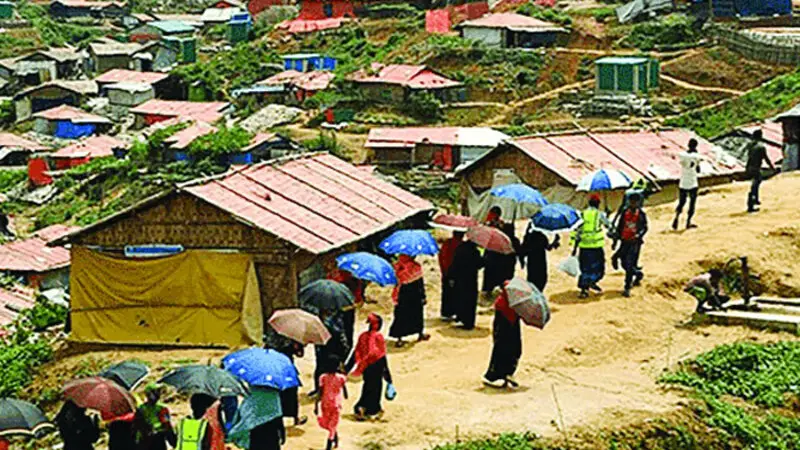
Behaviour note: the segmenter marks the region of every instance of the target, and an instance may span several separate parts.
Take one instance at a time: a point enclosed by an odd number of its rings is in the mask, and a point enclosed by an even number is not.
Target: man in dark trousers
[[[764,161],[766,162],[771,170],[775,172],[775,167],[769,159],[766,152],[766,148],[763,142],[763,133],[760,129],[753,132],[753,140],[749,146],[748,151],[746,169],[746,175],[748,179],[752,180],[751,189],[748,198],[747,211],[751,213],[758,211],[757,205],[760,205],[759,191],[762,180],[761,168]]]
[[[619,251],[623,269],[625,270],[625,283],[623,297],[630,297],[630,291],[633,285],[638,285],[641,281],[643,277],[643,273],[638,265],[639,258],[644,235],[647,233],[648,227],[646,214],[641,208],[641,195],[637,194],[632,194],[629,198],[629,205],[620,216],[616,227],[616,234],[621,242]]]
[[[679,218],[688,199],[688,208],[686,226],[687,229],[697,227],[692,223],[692,219],[695,213],[695,209],[699,186],[698,179],[698,175],[700,172],[700,156],[697,149],[698,145],[698,141],[694,138],[689,141],[688,150],[679,154],[679,158],[681,167],[681,175],[679,183],[679,200],[672,226],[673,230],[677,230],[679,225]]]

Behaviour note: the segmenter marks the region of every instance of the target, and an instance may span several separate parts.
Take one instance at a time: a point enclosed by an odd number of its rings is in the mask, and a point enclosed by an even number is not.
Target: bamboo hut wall
[[[479,192],[492,187],[495,171],[501,169],[512,169],[517,176],[525,183],[538,189],[542,190],[555,185],[570,185],[567,181],[528,156],[515,147],[505,147],[494,154],[477,163],[476,167],[469,171],[464,178],[471,187]]]

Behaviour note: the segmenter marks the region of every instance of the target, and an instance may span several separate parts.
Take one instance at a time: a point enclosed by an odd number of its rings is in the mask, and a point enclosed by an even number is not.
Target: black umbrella
[[[354,297],[351,291],[344,285],[332,280],[317,280],[307,285],[300,290],[299,295],[299,302],[302,308],[316,313],[320,310],[337,311],[354,304]]]
[[[191,365],[172,370],[159,380],[159,383],[171,385],[181,392],[192,394],[206,394],[218,398],[228,396],[239,395],[243,396],[247,394],[247,390],[240,380],[228,372],[215,366],[201,365]]]
[[[36,436],[46,429],[54,427],[39,408],[31,403],[20,400],[7,398],[2,398],[0,401],[0,436],[24,435],[25,436]]]
[[[139,384],[150,372],[149,368],[145,364],[131,360],[112,365],[100,373],[99,376],[113,381],[132,392]]]

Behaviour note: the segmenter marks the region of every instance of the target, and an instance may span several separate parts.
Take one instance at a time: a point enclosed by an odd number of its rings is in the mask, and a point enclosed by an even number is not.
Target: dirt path
[[[663,391],[655,382],[661,372],[678,361],[725,343],[745,339],[761,341],[795,338],[788,334],[775,334],[738,327],[688,326],[695,303],[680,291],[682,284],[699,271],[697,260],[724,261],[733,256],[749,255],[754,271],[769,279],[800,287],[800,282],[790,277],[800,271],[800,261],[796,257],[800,240],[800,212],[794,195],[800,188],[800,174],[766,181],[762,189],[763,211],[754,215],[744,214],[747,183],[722,186],[699,198],[696,220],[700,229],[675,232],[668,230],[673,214],[673,204],[648,208],[651,226],[641,258],[647,277],[629,300],[621,297],[622,274],[611,270],[602,284],[607,293],[579,301],[573,280],[554,269],[568,250],[563,247],[550,255],[550,282],[547,289],[553,312],[552,321],[544,331],[524,327],[524,352],[516,377],[522,387],[514,392],[483,387],[480,378],[486,369],[491,349],[491,314],[480,314],[476,331],[465,332],[437,320],[439,297],[438,274],[434,258],[424,258],[428,295],[427,324],[432,340],[400,350],[389,348],[389,362],[399,394],[395,402],[384,402],[386,413],[382,423],[355,423],[350,410],[360,394],[360,383],[351,382],[340,429],[342,450],[360,449],[375,442],[387,449],[420,450],[457,438],[480,437],[508,431],[531,431],[547,435],[558,432],[553,424],[559,421],[552,393],[554,388],[568,429],[586,425],[613,427],[675,409],[681,400],[677,394]],[[117,351],[85,354],[64,359],[43,373],[54,373],[58,367],[80,367],[81,362],[93,358],[116,360],[134,357],[153,362],[156,369],[166,360],[192,359],[217,363],[224,351]],[[306,426],[289,429],[288,450],[321,449],[326,437],[312,419]],[[360,312],[362,320],[368,311],[378,311],[390,322],[390,289],[370,288],[367,295],[379,301]],[[298,364],[306,391],[311,384],[312,351]],[[188,412],[187,405],[171,405],[177,418]],[[311,403],[303,398],[302,413],[313,417]]]
[[[737,90],[720,87],[716,87],[702,86],[689,83],[667,75],[662,73],[661,75],[661,79],[667,81],[676,85],[683,88],[691,90],[707,92],[717,92],[735,95],[736,96],[740,96],[745,94],[745,92]]]

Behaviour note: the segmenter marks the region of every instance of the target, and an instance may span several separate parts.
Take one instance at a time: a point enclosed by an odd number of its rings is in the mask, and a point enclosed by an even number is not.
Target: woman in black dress
[[[557,234],[552,244],[547,235],[533,228],[531,222],[526,233],[520,250],[519,259],[524,268],[527,263],[527,281],[533,284],[543,293],[548,279],[547,252],[560,247],[560,238]]]
[[[383,321],[381,317],[373,313],[368,316],[369,329],[360,335],[354,352],[345,368],[348,373],[352,370],[354,376],[363,375],[363,382],[361,396],[354,409],[357,418],[361,420],[371,417],[379,417],[383,412],[381,405],[381,400],[384,380],[391,385],[392,380],[387,361],[385,341],[380,331]]]
[[[509,305],[507,293],[504,288],[495,301],[495,315],[493,325],[493,348],[489,367],[484,376],[484,381],[492,386],[495,382],[503,380],[503,387],[510,385],[516,387],[517,383],[511,378],[517,368],[522,352],[522,344],[520,318]]]
[[[401,347],[405,344],[403,338],[417,333],[419,341],[429,340],[430,336],[424,333],[424,307],[426,300],[425,287],[423,278],[422,267],[411,257],[407,255],[400,255],[394,266],[398,281],[398,285],[393,292],[393,300],[395,301],[394,316],[389,335],[397,340],[396,346]]]
[[[293,418],[295,426],[304,425],[308,420],[306,416],[300,416],[299,411],[298,397],[299,387],[295,387],[281,391],[280,395],[283,417],[288,418]],[[283,346],[279,351],[288,357],[294,365],[294,357],[302,358],[304,355],[304,347],[298,342],[292,341],[287,345]]]

